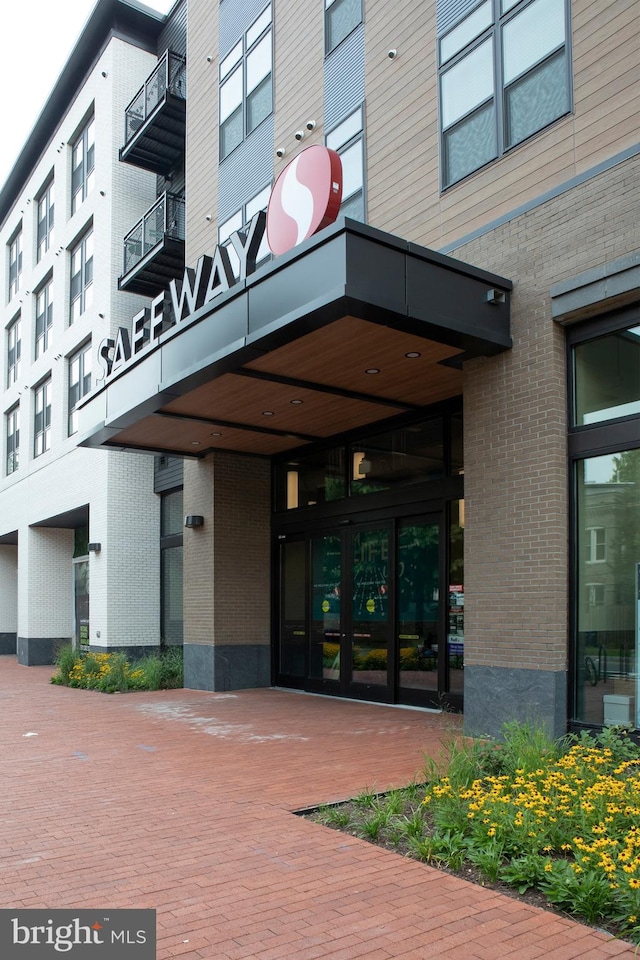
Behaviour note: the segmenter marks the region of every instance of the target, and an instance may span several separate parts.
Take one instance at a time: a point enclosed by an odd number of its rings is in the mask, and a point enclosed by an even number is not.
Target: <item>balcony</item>
[[[124,239],[124,269],[117,286],[120,290],[152,297],[167,287],[169,281],[183,276],[185,264],[185,199],[165,191]]]
[[[168,50],[127,108],[125,114],[125,142],[119,152],[120,160],[164,176],[180,164],[185,148],[186,116],[186,58]]]

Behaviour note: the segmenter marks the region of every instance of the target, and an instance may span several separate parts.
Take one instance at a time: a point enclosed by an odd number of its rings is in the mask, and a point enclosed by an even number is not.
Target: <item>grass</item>
[[[486,884],[492,884],[550,906],[640,944],[640,748],[623,729],[606,729],[598,735],[584,734],[554,743],[542,731],[514,723],[506,725],[502,742],[453,741],[443,756],[425,762],[424,781],[382,796],[367,790],[346,804],[322,807],[311,815],[316,821]]]
[[[76,688],[96,690],[107,693],[141,690],[175,689],[183,687],[183,671],[182,648],[170,647],[160,653],[146,656],[132,664],[123,653],[79,653],[69,644],[61,648],[55,662],[58,669],[51,679],[52,683]]]

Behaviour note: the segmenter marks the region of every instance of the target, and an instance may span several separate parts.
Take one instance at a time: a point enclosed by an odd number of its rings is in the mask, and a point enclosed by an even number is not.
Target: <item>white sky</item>
[[[4,183],[97,0],[1,0],[3,33],[2,55],[0,59],[0,88],[4,91],[0,101],[0,188]],[[146,6],[164,13],[171,9],[175,0],[144,0]]]

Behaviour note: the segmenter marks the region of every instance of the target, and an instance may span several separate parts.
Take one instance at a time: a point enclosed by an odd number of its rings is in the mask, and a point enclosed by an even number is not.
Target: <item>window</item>
[[[248,225],[255,214],[262,210],[266,211],[271,191],[271,186],[267,186],[251,199],[244,204],[242,208],[220,225],[218,232],[218,244],[223,245],[233,233]],[[266,261],[270,254],[265,232],[257,255],[256,264],[260,264]],[[231,263],[236,279],[239,277],[240,265],[238,257],[232,245],[228,243],[227,247]]]
[[[336,151],[341,157],[343,172],[343,191],[340,212],[359,221],[365,221],[364,182],[364,136],[363,109],[361,106],[326,136],[326,146]]]
[[[586,600],[587,606],[602,606],[605,602],[605,585],[601,583],[589,583],[585,585],[586,589]]]
[[[92,117],[85,126],[74,143],[72,150],[72,216],[78,208],[92,190],[94,181],[95,151],[94,128],[94,118]]]
[[[270,3],[222,61],[220,67],[220,159],[227,157],[272,111],[272,13]]]
[[[50,449],[51,411],[51,379],[50,377],[34,390],[35,399],[34,410],[34,458]]]
[[[17,232],[12,240],[9,244],[9,276],[8,299],[10,300],[16,294],[20,287],[22,271],[22,229],[20,228]]]
[[[161,529],[160,533],[161,567],[161,630],[162,642],[166,645],[179,644],[183,643],[183,537],[182,533],[184,512],[183,505],[183,491],[180,489],[161,495]]]
[[[91,229],[71,251],[71,290],[70,324],[80,317],[91,304],[93,289],[93,233]]]
[[[577,426],[589,425],[620,417],[640,414],[640,326],[630,326],[622,330],[578,344],[573,348],[573,370],[574,386],[573,423]]]
[[[442,187],[448,187],[526,139],[570,111],[570,77],[567,45],[566,0],[519,0],[484,0],[471,14],[440,39],[440,116],[442,135]]]
[[[79,402],[91,390],[91,343],[88,342],[69,358],[68,371],[69,380],[68,393],[68,434],[71,435],[78,430],[78,415],[77,406]]]
[[[327,54],[336,48],[362,21],[362,0],[325,0],[325,46]]]
[[[6,415],[6,474],[8,475],[14,472],[18,469],[19,459],[19,405],[15,405]]]
[[[53,179],[43,191],[37,203],[37,261],[39,262],[43,256],[50,248],[53,242],[54,212],[54,184]]]
[[[595,562],[603,562],[606,558],[606,533],[604,527],[591,527],[586,530],[586,562],[594,563]]]
[[[51,329],[53,320],[53,283],[51,279],[36,293],[36,320],[35,343],[35,358],[37,359],[48,349]]]
[[[19,314],[11,323],[7,330],[7,386],[9,386],[17,380],[20,374],[21,354],[21,318]]]
[[[640,448],[577,460],[574,469],[576,514],[573,618],[574,622],[573,707],[574,718],[581,722],[595,724],[607,723],[603,710],[610,693],[628,706],[633,727],[638,723],[634,706],[638,657],[638,641],[636,620],[640,550]]]

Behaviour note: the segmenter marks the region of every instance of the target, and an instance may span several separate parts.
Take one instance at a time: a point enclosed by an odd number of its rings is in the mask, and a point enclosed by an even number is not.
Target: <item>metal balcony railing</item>
[[[168,192],[161,195],[153,206],[133,228],[124,240],[124,267],[123,276],[125,276],[141,262],[153,248],[169,239],[185,241],[185,202],[183,198]]]
[[[168,93],[182,100],[186,100],[186,61],[184,57],[176,53],[167,50],[152,73],[148,78],[127,107],[125,114],[125,147],[156,108],[166,97]]]

